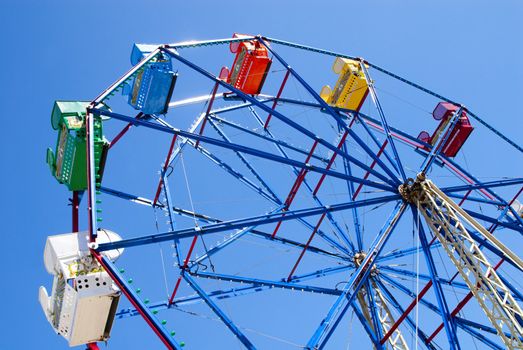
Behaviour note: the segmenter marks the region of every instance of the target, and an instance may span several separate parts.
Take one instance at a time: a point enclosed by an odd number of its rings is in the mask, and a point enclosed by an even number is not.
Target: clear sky
[[[0,319],[0,349],[65,349],[67,344],[52,332],[44,317],[37,300],[39,284],[50,285],[51,278],[44,269],[42,257],[46,236],[70,230],[68,194],[51,176],[44,159],[47,146],[55,147],[56,136],[48,121],[54,99],[91,100],[129,67],[129,54],[133,43],[169,43],[193,39],[226,38],[235,32],[265,35],[362,57],[465,104],[510,138],[523,145],[523,118],[519,104],[523,94],[523,25],[523,4],[519,1],[376,1],[266,1],[260,2],[232,1],[49,1],[3,0],[0,4],[1,61],[0,88],[3,126],[0,130],[2,165],[1,182],[3,198],[0,211],[3,223],[4,251],[0,255],[3,271],[0,293],[3,304]],[[147,349],[162,348],[140,319],[120,321],[115,327],[109,349],[133,349],[145,344]],[[501,165],[507,165],[512,176],[521,176],[523,167],[520,156],[517,160],[497,151],[500,140],[491,137],[487,153]],[[184,334],[189,338],[206,332],[196,324]],[[489,161],[476,169],[485,176],[489,175]],[[471,159],[480,160],[482,156],[468,150]],[[307,73],[314,79],[316,67],[312,66]],[[264,297],[265,302],[282,303]],[[207,349],[213,344],[210,334]]]

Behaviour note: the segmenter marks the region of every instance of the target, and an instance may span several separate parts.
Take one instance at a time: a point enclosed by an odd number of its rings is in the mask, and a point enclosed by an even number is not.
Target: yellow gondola
[[[340,76],[339,77],[333,90],[328,84],[321,89],[320,96],[329,104],[338,107],[358,111],[362,106],[369,91],[367,82],[363,71],[359,62],[354,60],[338,57],[337,57],[333,65],[333,71]]]

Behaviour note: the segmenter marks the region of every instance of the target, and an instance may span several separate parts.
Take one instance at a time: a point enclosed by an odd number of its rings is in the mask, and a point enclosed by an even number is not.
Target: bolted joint
[[[423,192],[422,185],[426,178],[425,174],[422,172],[417,175],[416,179],[409,178],[402,184],[398,187],[398,191],[404,200],[409,203],[413,203],[419,200],[422,193]]]
[[[354,254],[353,259],[354,264],[358,267],[362,264],[367,254],[365,252],[361,251]],[[378,271],[376,265],[373,265],[371,268],[371,275],[374,276],[378,273]]]

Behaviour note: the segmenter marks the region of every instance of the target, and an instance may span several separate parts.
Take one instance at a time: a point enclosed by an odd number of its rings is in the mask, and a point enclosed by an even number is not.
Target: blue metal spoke
[[[251,229],[248,233],[253,236],[263,238],[272,242],[276,242],[280,244],[287,245],[297,248],[303,248],[305,244],[296,241],[281,237],[274,237],[269,233],[254,229]],[[195,219],[201,222],[206,223],[220,223],[224,221],[222,220],[218,219],[207,216],[200,213],[196,213],[185,209],[180,208],[172,207],[172,211],[177,214],[188,218]],[[308,249],[310,252],[319,254],[328,257],[345,261],[352,261],[346,256],[331,252],[325,250],[314,246],[309,245]]]
[[[381,148],[382,144],[379,143],[379,141],[372,131],[371,131],[369,127],[363,118],[361,118],[359,112],[358,113],[354,113],[354,118],[357,118],[360,122],[360,124],[371,138],[378,148]],[[398,168],[398,166],[391,157],[388,153],[386,149],[385,150],[384,148],[383,153],[389,162],[396,171],[398,171],[397,166]],[[390,126],[389,129],[390,131]]]
[[[448,193],[447,195],[448,197],[457,199],[462,200],[466,200],[470,202],[482,203],[499,207],[505,205],[501,202],[483,198],[479,197],[476,197],[468,195],[463,195],[452,193]]]
[[[224,290],[220,289],[207,293],[210,297],[218,299],[227,299],[233,297],[264,291],[270,289],[270,286],[258,286],[250,285],[245,287],[233,288]],[[199,295],[188,295],[190,296],[177,297],[170,306],[167,300],[166,301],[149,303],[149,308],[152,312],[154,310],[175,309],[180,306],[197,303],[202,301]],[[338,266],[324,269],[294,277],[290,280],[293,282],[305,281],[319,278],[330,275],[347,271],[347,270],[355,268],[351,265],[347,265],[343,266]],[[121,309],[117,314],[117,317],[121,318],[139,315],[138,310],[131,308]],[[341,291],[337,290],[339,295]]]
[[[508,179],[498,180],[487,182],[477,182],[473,184],[463,185],[459,186],[445,187],[441,188],[441,191],[448,195],[449,193],[465,191],[491,188],[523,184],[523,178],[515,178],[513,179]]]
[[[341,228],[337,222],[334,218],[331,213],[327,212],[327,217],[329,221],[338,233],[338,234],[351,251],[352,253],[354,250],[354,246],[350,238]],[[303,178],[303,183],[308,191],[312,196],[313,200],[320,206],[324,205],[322,201],[315,195],[313,189],[309,184],[306,178]],[[260,126],[264,126],[264,122],[255,111],[251,107],[251,111]],[[280,145],[275,144],[276,148],[283,157],[289,159],[288,155],[283,149]],[[275,138],[273,134],[268,129],[264,128],[266,134],[271,138]],[[296,167],[292,167],[295,176],[299,176],[299,171]],[[322,230],[317,229],[320,236],[324,235]],[[340,238],[337,236],[338,240]]]
[[[456,327],[452,319],[451,314],[442,289],[430,248],[424,230],[423,226],[419,220],[419,216],[418,211],[415,207],[411,206],[418,234],[424,254],[433,285],[436,297],[447,336],[450,349],[461,349],[456,332]]]
[[[369,62],[365,61],[366,64],[375,69],[389,76],[428,94],[444,101],[457,105],[460,104],[443,96],[430,90],[425,88],[420,85],[399,76],[387,70]],[[354,60],[358,59],[355,57],[331,51],[294,43],[273,38],[263,37],[270,42],[288,46],[322,54],[339,57],[348,58]],[[468,111],[468,115],[475,119],[495,134],[523,154],[523,148],[511,140],[471,111]]]
[[[295,282],[299,282],[304,280],[308,280],[312,278],[318,278],[328,276],[334,274],[345,272],[345,271],[355,269],[355,266],[352,264],[347,264],[349,265],[345,265],[322,269],[307,273],[299,275],[296,275],[292,276],[291,280]]]
[[[211,114],[210,118],[217,121],[222,124],[226,125],[241,131],[259,138],[279,145],[301,154],[308,155],[308,151],[305,150],[292,145],[282,140],[277,139],[263,135],[255,131],[248,128],[242,126],[229,120]],[[329,160],[318,155],[314,154],[310,158],[316,159],[326,164]]]
[[[250,171],[265,189],[266,191],[270,193],[274,200],[281,203],[281,201],[262,177],[259,173],[241,153],[237,151],[234,151],[238,157],[242,162]],[[209,123],[218,134],[227,142],[232,143],[231,140],[217,124],[210,118],[208,118]]]
[[[463,324],[467,326],[487,332],[493,334],[497,335],[498,333],[496,329],[492,327],[488,326],[475,322],[471,320],[465,319],[461,317],[456,316],[454,319],[455,319],[457,324]],[[512,336],[512,334],[505,332],[504,331],[505,336],[509,337],[510,339]],[[521,337],[519,338],[523,340],[523,337],[519,336]]]
[[[413,299],[417,299],[417,295],[408,288],[401,284],[396,281],[396,279],[390,277],[385,274],[380,274],[380,278],[381,278],[394,287],[405,294],[409,296]],[[432,303],[427,301],[423,298],[421,298],[418,302],[434,312],[440,317],[441,313],[439,307]]]
[[[215,246],[208,250],[201,256],[196,258],[190,265],[191,267],[201,262],[206,259],[209,259],[210,257],[231,244],[245,235],[251,232],[259,225],[253,225],[251,226],[245,227],[239,230],[232,234],[227,238],[223,241],[219,243]],[[271,214],[275,212],[279,212],[283,207],[281,204],[278,208],[272,210],[267,214]]]
[[[483,335],[472,328],[466,325],[459,322],[457,322],[457,326],[459,327],[486,345],[493,349],[499,350],[503,350],[506,349],[498,345],[488,338]]]
[[[401,249],[397,249],[385,254],[377,259],[377,262],[380,263],[391,260],[401,257],[411,255],[416,253],[422,251],[422,248],[410,247],[412,248]],[[442,245],[439,241],[436,241],[431,244],[430,249],[433,249]]]
[[[181,62],[214,82],[219,84],[235,93],[243,99],[250,102],[254,105],[275,117],[320,144],[343,157],[347,157],[351,162],[363,169],[370,172],[379,179],[393,186],[397,186],[398,181],[392,180],[371,169],[366,165],[357,159],[350,156],[340,151],[334,145],[330,144],[296,122],[288,118],[279,112],[260,102],[255,98],[250,95],[244,93],[240,90],[225,82],[219,79],[207,71],[181,56],[175,52],[174,53],[169,50],[165,52],[178,61]],[[376,160],[380,166],[384,166],[380,159]],[[396,178],[392,173],[392,179]],[[385,166],[385,171],[389,170]],[[339,116],[335,117],[337,118],[341,120]],[[361,146],[366,147],[364,143]]]
[[[200,153],[209,159],[214,163],[234,177],[249,188],[263,197],[269,201],[274,202],[277,204],[280,204],[277,198],[273,197],[273,193],[269,193],[263,188],[259,186],[239,172],[231,167],[228,163],[224,161],[213,153],[208,150],[204,147],[200,143],[197,149]],[[189,143],[193,145],[197,145],[194,141],[190,140]]]
[[[426,281],[432,280],[432,277],[430,275],[422,274],[423,273],[416,274],[416,272],[411,271],[395,267],[378,265],[379,272],[390,274],[388,275],[400,275],[409,277],[414,279],[418,278]],[[450,286],[468,290],[470,289],[467,284],[443,278],[438,276],[438,281],[442,284],[448,285]],[[388,272],[382,272],[386,270]]]
[[[106,115],[115,119],[121,120],[171,134],[175,134],[190,139],[195,140],[228,149],[235,150],[262,158],[301,168],[305,168],[309,171],[316,172],[343,179],[365,184],[365,185],[396,193],[397,189],[392,187],[371,181],[365,180],[355,177],[349,177],[345,174],[328,170],[298,161],[286,158],[252,148],[236,144],[224,142],[224,141],[208,137],[185,131],[176,128],[172,128],[142,120],[119,114],[97,109],[92,109],[91,112],[102,115]]]
[[[483,183],[451,159],[443,155],[439,155],[443,160],[455,168],[465,176],[472,180],[474,183],[478,184]],[[523,220],[507,202],[490,188],[489,187],[483,189],[492,196],[503,203],[514,216],[518,222],[521,227],[523,227]]]
[[[181,229],[174,231],[148,235],[130,239],[125,239],[120,241],[100,244],[97,250],[102,251],[126,247],[149,244],[171,240],[176,238],[181,239],[195,236],[232,230],[253,225],[258,225],[290,220],[312,216],[320,215],[328,211],[333,212],[350,209],[355,206],[366,206],[389,202],[399,199],[399,195],[392,195],[379,198],[370,199],[347,203],[336,204],[325,207],[317,207],[290,211],[283,213],[267,214],[258,216],[212,224],[201,227]]]
[[[325,111],[335,119],[337,123],[343,125],[345,130],[349,132],[349,134],[364,150],[370,157],[374,159],[377,163],[390,177],[395,183],[399,184],[400,182],[396,176],[370,149],[348,126],[344,124],[343,120],[340,116],[330,105],[326,103],[314,89],[272,48],[261,38],[257,38],[273,55],[292,75],[311,95],[321,106]]]
[[[232,282],[243,283],[248,283],[254,286],[262,286],[306,292],[316,293],[320,294],[337,295],[342,294],[341,290],[319,287],[308,285],[299,284],[292,282],[287,282],[286,279],[276,280],[269,280],[240,276],[207,272],[192,272],[193,275],[198,277]]]
[[[232,321],[205,292],[188,273],[182,271],[182,276],[188,283],[197,293],[214,312],[234,334],[247,349],[257,349]]]
[[[335,329],[348,308],[353,301],[361,287],[370,274],[375,261],[391,235],[390,234],[393,230],[404,212],[407,206],[404,202],[398,202],[395,208],[375,239],[360,266],[359,266],[343,289],[343,293],[335,302],[330,309],[326,317],[324,318],[307,344],[307,347],[311,349],[319,349],[323,348]]]
[[[99,189],[101,192],[107,194],[120,198],[139,204],[147,206],[153,206],[153,201],[149,199],[124,192],[106,187],[101,186]]]
[[[362,251],[364,247],[363,244],[363,236],[359,220],[359,214],[357,208],[352,208],[353,225],[355,230],[357,246],[358,251]],[[355,191],[353,182],[347,180],[347,186],[349,194],[349,199],[353,200]],[[350,163],[345,159],[343,159],[344,170],[346,175],[352,176],[352,171]],[[349,152],[345,143],[342,146],[343,151],[347,153]]]
[[[148,303],[148,306],[151,311],[158,311],[171,309],[172,310],[176,310],[180,307],[186,305],[190,305],[202,302],[201,297],[197,294],[194,294],[175,298],[172,304],[169,304],[168,300]],[[246,287],[226,289],[226,290],[219,289],[206,293],[210,297],[218,300],[223,299],[227,299],[238,296],[241,296],[267,290],[268,288],[264,287],[260,287],[246,286]],[[134,308],[124,308],[116,313],[115,317],[119,319],[129,317],[138,316],[139,312]]]
[[[473,211],[469,209],[464,209],[466,213],[467,213],[471,216],[477,219],[482,220],[495,225],[505,227],[523,234],[523,225],[520,225],[516,223],[512,223],[504,222],[486,215]]]
[[[372,99],[380,117],[388,143],[391,148],[397,165],[396,169],[398,169],[404,183],[407,179],[398,153],[393,139],[391,133],[388,123],[374,87],[374,84],[363,59],[360,62],[360,66],[364,74],[369,90]]]

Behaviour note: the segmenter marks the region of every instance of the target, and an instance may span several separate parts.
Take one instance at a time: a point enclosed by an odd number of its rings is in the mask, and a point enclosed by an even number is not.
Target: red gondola
[[[461,148],[473,130],[474,129],[469,120],[465,110],[464,109],[456,125],[447,139],[441,151],[446,157],[454,157]],[[443,136],[442,133],[449,122],[454,112],[458,110],[459,107],[447,102],[439,102],[432,113],[435,120],[440,120],[440,123],[431,137],[426,131],[422,131],[417,138],[433,146],[436,145],[438,139]]]
[[[262,87],[270,67],[272,61],[268,56],[268,51],[261,43],[255,40],[229,44],[231,52],[236,54],[233,66],[228,75],[227,82],[247,94],[255,95],[260,93]],[[238,38],[245,37],[245,35],[235,33],[232,38]]]

